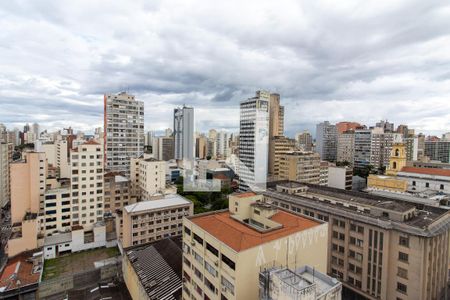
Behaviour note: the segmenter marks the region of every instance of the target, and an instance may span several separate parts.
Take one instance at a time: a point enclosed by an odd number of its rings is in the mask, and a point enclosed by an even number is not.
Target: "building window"
[[[235,262],[233,261],[223,254],[221,255],[222,257],[222,262],[223,262],[227,265],[233,270],[235,270]]]
[[[211,245],[208,243],[206,243],[206,249],[216,256],[217,257],[218,257],[219,251]]]
[[[208,262],[205,261],[205,268],[211,275],[215,277],[217,276],[217,272],[215,268],[211,266]]]
[[[409,255],[405,253],[401,252],[399,252],[398,258],[399,260],[404,262],[408,262],[409,258]]]
[[[426,189],[427,188],[429,188],[429,183],[427,181],[425,184]]]
[[[402,278],[407,279],[408,279],[408,270],[400,267],[398,267],[397,277],[398,276]]]
[[[406,285],[399,282],[397,282],[397,291],[398,291],[405,294],[407,293],[407,287]]]
[[[399,236],[399,245],[406,247],[410,248],[409,247],[409,237],[401,236]]]
[[[196,241],[203,246],[203,239],[196,234],[194,232],[194,240]]]

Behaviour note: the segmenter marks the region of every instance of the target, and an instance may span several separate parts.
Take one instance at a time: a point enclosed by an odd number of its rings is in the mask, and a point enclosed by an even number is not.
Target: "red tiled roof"
[[[242,193],[235,195],[236,197],[241,198],[251,197],[257,195],[253,192],[245,192],[247,193]]]
[[[400,172],[414,173],[430,175],[441,176],[450,176],[450,170],[448,169],[427,168],[412,167],[403,167]]]
[[[191,221],[236,251],[241,251],[293,234],[321,224],[315,221],[283,211],[279,211],[272,216],[271,220],[283,225],[282,228],[273,230],[269,232],[262,233],[231,218],[229,211],[218,213],[205,215],[191,218]]]
[[[5,290],[11,290],[27,285],[37,283],[39,282],[42,265],[40,271],[33,273],[33,262],[29,261],[30,257],[29,255],[22,254],[9,260],[7,265],[4,269],[0,277],[0,287],[5,288]]]
[[[84,143],[82,144],[85,145],[100,145],[100,144],[93,140],[89,140]]]

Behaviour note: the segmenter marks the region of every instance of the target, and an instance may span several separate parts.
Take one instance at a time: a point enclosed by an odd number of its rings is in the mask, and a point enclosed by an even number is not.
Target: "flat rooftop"
[[[308,206],[326,211],[335,210],[337,214],[350,213],[354,214],[353,218],[360,218],[367,217],[376,220],[383,220],[383,217],[373,215],[370,208],[375,208],[393,211],[400,213],[407,213],[412,210],[416,213],[412,218],[401,222],[396,222],[387,218],[385,220],[392,223],[400,223],[415,227],[422,230],[447,214],[448,210],[437,207],[427,206],[417,209],[417,204],[392,197],[381,196],[379,195],[345,190],[311,184],[299,184],[302,186],[307,186],[309,190],[305,193],[294,195],[276,191],[276,185],[291,187],[292,183],[283,181],[268,183],[267,191],[262,193],[268,196],[295,203],[303,204]],[[355,206],[366,208],[366,210],[356,210]],[[331,201],[337,201],[333,204]]]
[[[150,210],[158,209],[162,209],[175,206],[184,205],[188,205],[192,203],[185,198],[177,194],[167,194],[162,199],[154,200],[148,200],[132,204],[125,207],[124,208],[128,213],[145,211]]]
[[[288,236],[295,233],[320,225],[320,222],[290,213],[282,210],[279,210],[269,219],[282,225],[282,227],[268,232],[260,232],[234,219],[228,210],[226,211],[215,212],[194,216],[189,218],[192,222],[237,252],[241,251]]]

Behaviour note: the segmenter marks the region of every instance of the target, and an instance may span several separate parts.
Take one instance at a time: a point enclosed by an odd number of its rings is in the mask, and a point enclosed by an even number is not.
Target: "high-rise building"
[[[355,132],[353,131],[344,131],[346,132],[338,133],[337,146],[337,162],[346,162],[350,164],[351,165],[353,165],[354,158],[355,140]]]
[[[81,145],[75,150],[71,152],[71,168],[72,212],[72,225],[82,225],[85,231],[91,230],[96,222],[103,220],[104,204],[104,161],[102,145],[91,140]]]
[[[315,184],[319,184],[320,180],[320,156],[318,153],[310,152],[301,152],[297,151],[295,152],[286,153],[280,156],[279,173],[278,179],[283,180],[288,180],[309,183]]]
[[[450,140],[437,140],[433,141],[426,141],[424,142],[425,150],[425,155],[429,157],[432,161],[433,160],[439,161],[445,163],[450,163]]]
[[[48,142],[41,145],[39,150],[45,153],[47,160],[48,164],[56,169],[58,179],[59,178],[70,178],[70,165],[68,155],[69,152],[67,140],[57,140],[53,142]]]
[[[316,152],[318,152],[322,160],[331,161],[336,161],[337,151],[337,130],[335,125],[331,124],[327,121],[317,124],[316,129]]]
[[[104,135],[105,166],[108,171],[122,172],[128,177],[130,170],[130,158],[141,156],[144,150],[144,102],[136,100],[135,96],[122,92],[116,95],[109,94],[104,96]]]
[[[193,161],[195,152],[194,123],[194,108],[190,107],[184,106],[181,108],[174,108],[174,127],[173,131],[174,141],[174,153],[175,159]]]
[[[268,167],[269,111],[269,107],[270,93],[265,91],[257,91],[256,96],[240,102],[240,122],[239,145],[239,157],[240,161],[239,166],[239,188],[242,192],[251,189],[264,189],[267,179]]]
[[[195,157],[201,159],[205,159],[207,155],[207,144],[208,140],[206,136],[200,135],[200,136],[196,138],[196,150]]]
[[[354,157],[353,166],[358,169],[364,169],[370,165],[371,151],[371,130],[367,129],[355,129],[354,146]]]
[[[288,138],[284,136],[274,136],[269,144],[269,155],[273,157],[269,161],[269,175],[270,173],[275,180],[280,174],[280,160],[283,155],[287,153],[291,152],[295,150],[295,140]]]
[[[283,152],[282,148],[286,148],[283,145],[283,141],[288,141],[288,139],[284,137],[284,106],[280,106],[280,95],[275,93],[270,94],[269,101],[269,143],[268,166],[268,173],[273,176],[277,176],[278,162],[278,155]],[[290,151],[294,150],[293,148],[287,150]]]
[[[386,131],[382,128],[377,127],[372,129],[371,140],[371,153],[370,164],[376,168],[381,168],[389,166],[389,161],[391,154],[392,146],[394,142],[402,142],[401,134],[392,132],[390,131]]]
[[[398,126],[396,132],[402,135],[403,138],[408,138],[409,136],[409,130],[407,125],[404,125],[402,124]]]
[[[162,137],[157,137],[153,140],[152,151],[153,157],[160,160],[169,161],[169,160],[174,159],[174,139],[173,135],[168,137],[164,136]]]
[[[216,159],[226,159],[229,155],[229,136],[227,132],[223,131],[219,131],[218,133],[217,131],[216,142],[216,156],[215,154]]]
[[[40,135],[40,128],[39,124],[35,123],[33,123],[32,126],[32,131],[35,137],[35,139],[39,139]]]
[[[119,173],[115,172],[109,172],[104,175],[104,211],[106,212],[113,213],[117,211],[121,211],[124,207],[136,202],[137,202],[137,197],[132,194],[131,180],[123,176]]]
[[[13,144],[4,142],[0,140],[0,209],[10,202],[11,195],[10,184],[10,164],[12,161]]]
[[[259,299],[259,291],[260,273],[264,268],[283,265],[291,269],[307,264],[319,272],[326,272],[328,223],[319,221],[280,209],[266,203],[261,206],[262,196],[253,193],[235,194],[229,197],[229,210],[197,215],[183,219],[183,299]]]
[[[389,197],[385,197],[325,187],[291,183],[275,183],[262,193],[266,202],[321,220],[328,220],[328,274],[339,279],[348,290],[368,299],[445,299],[447,291],[449,237],[450,215],[447,210],[436,207],[423,206],[419,208],[413,203]]]
[[[406,149],[406,157],[407,161],[417,161],[419,158],[419,138],[417,137],[411,136],[413,137],[408,137],[403,139]]]
[[[306,130],[304,131],[296,134],[296,138],[297,144],[300,149],[300,150],[310,152],[308,151],[312,151],[313,142],[312,135]]]
[[[375,127],[381,128],[385,131],[383,132],[394,132],[394,123],[387,122],[389,121],[387,120],[380,120],[380,122],[377,122]]]

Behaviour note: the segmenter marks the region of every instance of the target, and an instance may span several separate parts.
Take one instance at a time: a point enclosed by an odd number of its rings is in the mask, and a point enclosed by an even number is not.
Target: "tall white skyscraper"
[[[321,160],[332,161],[336,161],[337,151],[337,129],[335,125],[331,124],[327,121],[321,123],[316,125],[316,152],[320,153]]]
[[[265,189],[267,180],[268,162],[269,111],[269,107],[270,93],[265,91],[257,91],[255,97],[245,100],[240,103],[240,122],[239,145],[239,178],[240,176],[239,188],[241,191]]]
[[[181,108],[174,108],[174,125],[173,129],[174,143],[174,153],[175,159],[183,160],[187,160],[194,161],[195,149],[194,124],[194,109],[191,107],[184,106]]]
[[[138,157],[143,154],[144,146],[144,103],[135,99],[135,96],[122,92],[116,95],[109,94],[104,96],[104,141],[106,169],[110,171],[124,172],[125,175],[129,175],[130,167],[130,158]]]

